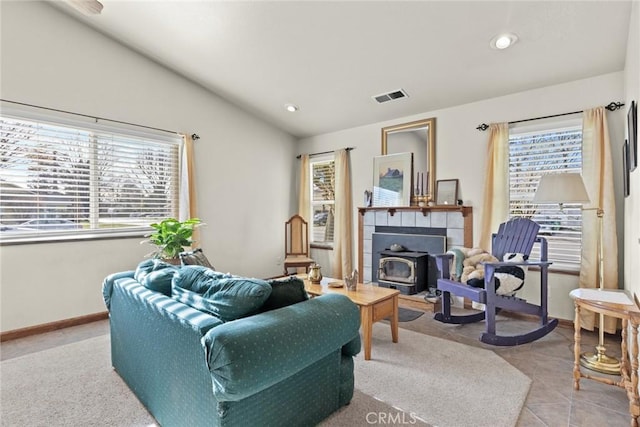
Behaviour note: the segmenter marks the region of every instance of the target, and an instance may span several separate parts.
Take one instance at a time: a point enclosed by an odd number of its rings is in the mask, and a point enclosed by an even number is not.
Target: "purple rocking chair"
[[[552,263],[547,261],[547,240],[537,236],[539,225],[528,219],[516,217],[500,225],[498,232],[492,235],[492,254],[501,261],[506,253],[519,253],[529,256],[535,242],[540,242],[540,261],[485,263],[484,288],[477,288],[450,279],[449,265],[453,258],[452,254],[434,255],[440,274],[436,287],[442,292],[441,312],[433,316],[437,320],[445,323],[464,324],[486,320],[486,330],[479,339],[484,343],[500,346],[514,346],[537,340],[552,331],[557,325],[558,319],[548,319],[547,306],[548,293],[547,282],[548,267]],[[534,266],[540,269],[540,305],[532,304],[523,299],[513,296],[496,294],[494,273],[499,266]],[[539,316],[540,322],[536,329],[519,335],[500,335],[496,333],[496,315],[501,309]],[[451,294],[464,297],[476,302],[485,304],[485,311],[464,315],[451,315]]]

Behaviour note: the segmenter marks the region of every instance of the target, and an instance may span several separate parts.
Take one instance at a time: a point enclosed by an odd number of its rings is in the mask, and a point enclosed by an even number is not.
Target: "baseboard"
[[[2,332],[0,334],[0,342],[2,342],[25,337],[53,331],[73,326],[76,326],[93,322],[106,319],[108,318],[108,311],[97,313],[77,317],[34,326],[18,329]]]
[[[108,319],[108,311],[77,317],[49,323],[13,330],[2,332],[0,334],[0,342],[2,342],[61,329],[73,326],[76,326],[101,320]],[[504,311],[503,314],[516,318],[528,319],[532,320],[539,319],[535,316],[520,313],[516,313]],[[573,321],[564,319],[559,319],[558,326],[573,329],[574,327]]]

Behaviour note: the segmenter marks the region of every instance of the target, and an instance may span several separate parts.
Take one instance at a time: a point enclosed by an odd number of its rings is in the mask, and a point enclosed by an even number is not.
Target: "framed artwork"
[[[635,101],[632,101],[627,116],[628,135],[629,151],[629,171],[632,171],[636,169],[638,162],[638,148],[637,146],[638,142],[637,109],[637,105]]]
[[[412,187],[413,165],[413,153],[398,153],[396,154],[386,155],[374,157],[373,195],[372,204],[374,207],[379,206],[409,206]]]
[[[623,181],[624,197],[630,196],[630,169],[631,165],[630,150],[630,145],[629,141],[625,140],[623,147]]]
[[[436,184],[436,205],[456,205],[458,197],[458,179],[451,179],[449,180],[438,180]]]

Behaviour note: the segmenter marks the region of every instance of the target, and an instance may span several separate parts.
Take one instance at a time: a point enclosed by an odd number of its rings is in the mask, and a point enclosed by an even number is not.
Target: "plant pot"
[[[169,264],[178,266],[181,265],[181,261],[179,257],[175,257],[173,258],[162,258],[161,260],[164,262]]]

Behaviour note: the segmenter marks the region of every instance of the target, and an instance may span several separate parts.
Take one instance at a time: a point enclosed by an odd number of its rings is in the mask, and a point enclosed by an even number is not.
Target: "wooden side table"
[[[333,288],[327,285],[335,279],[323,278],[321,284],[312,284],[306,277],[301,277],[304,281],[305,285],[305,289],[309,295],[316,296],[328,293],[338,293],[346,296],[359,307],[360,311],[364,351],[364,360],[371,360],[371,350],[372,324],[385,318],[390,317],[391,334],[393,343],[398,343],[398,299],[399,291],[382,287],[374,286],[367,284],[358,283],[356,291],[349,291],[345,287]]]
[[[640,310],[626,292],[622,290],[575,289],[569,293],[575,304],[574,363],[573,373],[575,390],[579,390],[579,384],[580,378],[591,379],[605,384],[617,386],[625,389],[629,400],[629,410],[631,417],[631,427],[638,427],[638,418],[640,414],[640,401],[638,393],[638,325],[640,321]],[[605,377],[591,375],[583,372],[580,365],[580,345],[581,337],[580,314],[582,308],[596,313],[622,319],[621,344],[621,379],[617,382]],[[631,356],[629,357],[627,345],[627,329],[631,324]]]

